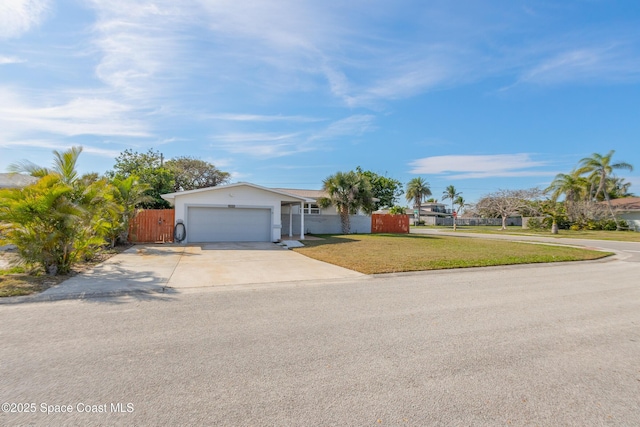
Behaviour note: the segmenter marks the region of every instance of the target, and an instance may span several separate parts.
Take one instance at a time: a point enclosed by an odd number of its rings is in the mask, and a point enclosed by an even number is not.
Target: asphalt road
[[[640,426],[640,264],[624,254],[618,258],[595,262],[503,267],[389,275],[354,280],[301,282],[273,286],[220,288],[187,293],[0,305],[0,401],[9,403],[0,414],[0,425],[137,425],[318,426],[441,425]],[[3,412],[8,407],[22,413]],[[71,412],[46,414],[47,410]]]

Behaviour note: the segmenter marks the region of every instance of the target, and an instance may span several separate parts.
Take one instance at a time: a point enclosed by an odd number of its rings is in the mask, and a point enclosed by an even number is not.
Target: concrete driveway
[[[357,272],[309,258],[272,243],[250,242],[246,243],[218,243],[195,245],[138,245],[108,260],[89,271],[78,275],[33,297],[27,297],[28,300],[51,300],[103,296],[116,296],[139,292],[175,292],[195,288],[206,288],[237,285],[261,284],[329,279],[350,279],[367,276]]]
[[[168,286],[174,289],[181,289],[233,285],[287,282],[326,279],[345,279],[364,276],[360,273],[330,264],[315,260],[272,243],[214,243],[185,247],[181,258],[168,282]]]

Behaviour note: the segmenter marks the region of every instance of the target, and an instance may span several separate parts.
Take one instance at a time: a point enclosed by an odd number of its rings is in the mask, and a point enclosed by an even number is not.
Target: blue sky
[[[426,179],[438,199],[448,184],[454,184],[468,202],[497,189],[546,186],[557,172],[569,172],[582,157],[615,149],[615,159],[632,163],[637,170],[619,174],[633,183],[631,191],[640,194],[640,3],[633,1],[559,1],[479,0],[443,1],[379,0],[282,0],[241,2],[236,0],[2,0],[0,7],[0,170],[22,159],[49,166],[53,150],[83,145],[79,171],[104,173],[113,166],[115,157],[126,148],[142,152],[154,147],[168,158],[183,155],[198,157],[232,173],[233,181],[247,181],[266,186],[318,189],[327,175],[360,167],[406,182],[418,175]]]

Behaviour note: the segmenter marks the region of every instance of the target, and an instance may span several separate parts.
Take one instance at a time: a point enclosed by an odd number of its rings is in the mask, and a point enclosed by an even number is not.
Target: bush
[[[539,218],[534,218],[536,217],[532,218],[529,218],[527,225],[528,228],[534,230],[540,230],[546,227],[545,226],[544,222]]]
[[[62,182],[58,176],[47,175],[34,184],[19,191],[6,190],[0,191],[0,221],[6,229],[4,231],[4,241],[16,245],[19,256],[27,263],[39,264],[48,275],[67,274],[76,261],[104,243],[104,239],[92,233],[89,225],[84,220],[85,209],[73,201],[74,188]]]

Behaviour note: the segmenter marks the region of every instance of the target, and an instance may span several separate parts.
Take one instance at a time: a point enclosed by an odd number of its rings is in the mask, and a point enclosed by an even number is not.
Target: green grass
[[[306,256],[367,274],[430,270],[518,264],[589,260],[598,259],[612,254],[563,246],[555,246],[516,242],[509,242],[449,236],[375,234],[377,235],[333,235],[321,236],[324,240],[304,240],[305,247],[293,249]]]
[[[499,226],[458,226],[456,231],[468,233],[474,233],[508,235],[523,235],[556,238],[568,238],[598,240],[608,240],[634,242],[640,242],[640,232],[628,231],[610,231],[588,230],[572,231],[574,230],[559,230],[559,234],[555,235],[551,234],[549,230],[538,230],[524,229],[519,226],[513,226],[507,227],[507,230],[501,230]],[[421,226],[415,228],[422,229],[445,230],[453,231],[452,226]]]
[[[24,273],[26,272],[25,268],[21,266],[15,266],[7,269],[1,270],[0,268],[0,276],[7,275],[12,275]]]

